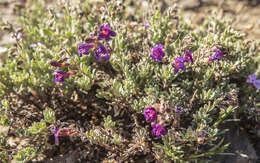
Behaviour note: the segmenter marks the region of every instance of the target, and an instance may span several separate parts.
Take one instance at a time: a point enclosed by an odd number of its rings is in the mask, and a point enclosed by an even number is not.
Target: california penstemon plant
[[[10,45],[8,52],[2,54],[0,72],[1,124],[10,127],[9,132],[30,143],[18,147],[8,144],[6,135],[1,135],[1,160],[7,162],[11,160],[24,161],[46,159],[54,157],[60,154],[66,154],[72,149],[79,152],[79,161],[120,162],[142,159],[149,162],[156,161],[164,161],[189,162],[197,160],[210,160],[212,156],[223,153],[229,144],[223,144],[225,129],[218,127],[227,121],[234,119],[234,115],[245,115],[249,114],[259,121],[259,112],[253,114],[248,112],[247,108],[256,108],[259,104],[259,75],[252,75],[257,69],[257,43],[249,43],[245,41],[244,35],[234,30],[226,19],[218,17],[206,19],[201,26],[194,28],[180,17],[178,8],[174,5],[162,14],[157,8],[155,2],[150,5],[145,17],[139,14],[129,15],[127,8],[128,1],[122,2],[113,0],[97,2],[76,0],[70,1],[59,1],[49,8],[42,2],[30,0],[24,2],[25,7],[21,10],[22,15],[19,19],[21,29],[17,30],[10,23],[2,22],[1,28],[12,33],[17,41],[15,45]],[[94,154],[88,150],[101,151]]]

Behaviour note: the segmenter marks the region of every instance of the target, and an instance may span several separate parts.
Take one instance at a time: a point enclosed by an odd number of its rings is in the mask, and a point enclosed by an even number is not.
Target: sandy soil
[[[183,10],[183,14],[189,21],[190,19],[192,23],[199,25],[202,21],[202,20],[213,12],[218,13],[216,14],[223,13],[224,16],[234,18],[233,26],[238,30],[242,31],[243,32],[247,35],[247,38],[255,40],[260,40],[260,2],[259,0],[255,1],[245,0],[204,0],[199,3],[199,0],[177,0],[177,2]],[[256,2],[258,2],[259,3],[257,6]]]
[[[173,2],[178,4],[182,9],[182,13],[186,19],[195,25],[199,25],[205,18],[213,12],[219,13],[223,13],[225,16],[234,18],[233,26],[237,29],[243,32],[247,35],[247,38],[255,40],[260,40],[260,0],[164,0],[167,4],[171,5]],[[1,0],[0,5],[0,17],[5,21],[14,23],[16,19],[17,15],[16,8],[18,7],[22,7],[21,2],[12,0]],[[0,46],[15,42],[9,34],[0,31]]]

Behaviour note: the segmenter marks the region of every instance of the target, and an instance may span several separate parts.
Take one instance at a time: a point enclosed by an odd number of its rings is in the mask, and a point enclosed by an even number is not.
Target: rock
[[[5,136],[9,135],[8,134],[8,132],[10,128],[11,127],[7,126],[0,125],[0,133],[4,135]]]
[[[257,157],[256,152],[252,145],[249,141],[248,135],[243,131],[239,129],[238,125],[236,125],[233,121],[232,123],[226,124],[221,128],[225,129],[229,129],[225,136],[225,142],[223,143],[230,143],[229,147],[228,148],[225,152],[226,153],[232,153],[235,155],[224,155],[226,156],[221,155],[214,157],[214,160],[223,163],[257,163]]]
[[[260,129],[258,129],[257,133],[257,137],[259,137],[260,139]]]
[[[190,8],[188,9],[195,8],[201,5],[201,1],[199,0],[183,0],[180,2],[180,6],[185,9]]]
[[[7,48],[3,47],[0,46],[0,53],[3,53],[7,51]]]
[[[78,154],[80,154],[76,151],[72,152],[71,152],[64,155],[58,156],[56,156],[56,157],[52,159],[48,159],[40,161],[36,161],[34,162],[43,163],[47,162],[50,163],[75,163],[77,162]]]

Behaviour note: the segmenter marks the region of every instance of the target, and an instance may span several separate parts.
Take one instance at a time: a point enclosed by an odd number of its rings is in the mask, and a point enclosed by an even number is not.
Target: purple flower
[[[102,44],[96,49],[95,54],[96,58],[98,61],[99,63],[102,59],[106,61],[107,60],[110,58],[108,49],[105,47],[106,46]]]
[[[149,25],[147,22],[144,27],[146,31],[147,30],[148,30],[150,26]]]
[[[253,84],[255,88],[256,87],[258,89],[260,89],[260,79],[256,79],[256,75],[254,74],[252,74],[248,76],[247,83]]]
[[[89,50],[95,46],[95,44],[82,43],[78,43],[78,54],[80,58],[82,55],[82,54],[87,55],[89,54]]]
[[[27,36],[26,34],[21,31],[19,32],[18,32],[17,36],[17,40],[25,39]]]
[[[155,108],[151,106],[148,106],[144,111],[144,115],[146,119],[147,122],[151,122],[156,121],[157,117],[157,113]]]
[[[71,74],[68,72],[64,72],[60,70],[56,70],[55,73],[55,77],[54,82],[57,83],[58,82],[63,83],[66,77],[67,77]]]
[[[21,2],[26,3],[28,1],[26,0],[20,0]]]
[[[189,62],[193,63],[192,52],[193,51],[187,51],[184,56],[183,60],[185,61],[183,62]]]
[[[100,28],[100,32],[98,36],[98,37],[99,40],[106,39],[104,40],[109,41],[111,39],[111,35],[112,37],[116,36],[116,33],[115,32],[111,30],[111,28],[109,24],[108,24],[104,26],[101,26]]]
[[[79,13],[79,17],[82,18],[84,16],[84,12],[83,11]]]
[[[258,90],[260,90],[260,79],[256,80],[253,82],[253,84]]]
[[[58,144],[59,142],[58,135],[59,137],[59,129],[55,127],[54,126],[54,130],[53,133],[54,131],[55,144]]]
[[[179,114],[183,112],[183,108],[180,106],[176,106],[176,108],[174,110],[175,113]]]
[[[214,51],[212,55],[209,59],[209,61],[219,60],[223,59],[223,55],[221,51],[222,50],[217,49],[215,52]]]
[[[177,73],[180,69],[184,71],[186,70],[186,66],[184,64],[184,59],[181,57],[177,57],[179,58],[175,58],[173,64],[172,62],[172,66],[176,69],[174,71]]]
[[[164,127],[159,124],[154,124],[153,126],[152,124],[153,131],[152,129],[152,134],[156,136],[157,138],[161,138],[162,135],[166,135],[166,129],[165,131]]]
[[[160,63],[162,59],[165,55],[165,52],[163,50],[163,45],[161,44],[157,44],[156,46],[155,44],[152,50],[152,54],[150,55],[152,58],[153,59],[159,63],[159,61]]]
[[[94,38],[95,35],[92,33],[91,33],[88,35],[92,38]]]
[[[256,75],[254,74],[252,74],[248,76],[247,83],[249,83],[253,84],[256,79]]]

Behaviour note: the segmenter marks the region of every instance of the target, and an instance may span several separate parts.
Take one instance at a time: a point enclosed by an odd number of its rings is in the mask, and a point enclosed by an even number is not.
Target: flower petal
[[[260,90],[260,79],[256,80],[253,82],[253,84],[256,88]]]
[[[112,31],[111,32],[111,36],[114,36],[112,37],[116,36],[116,32]]]

